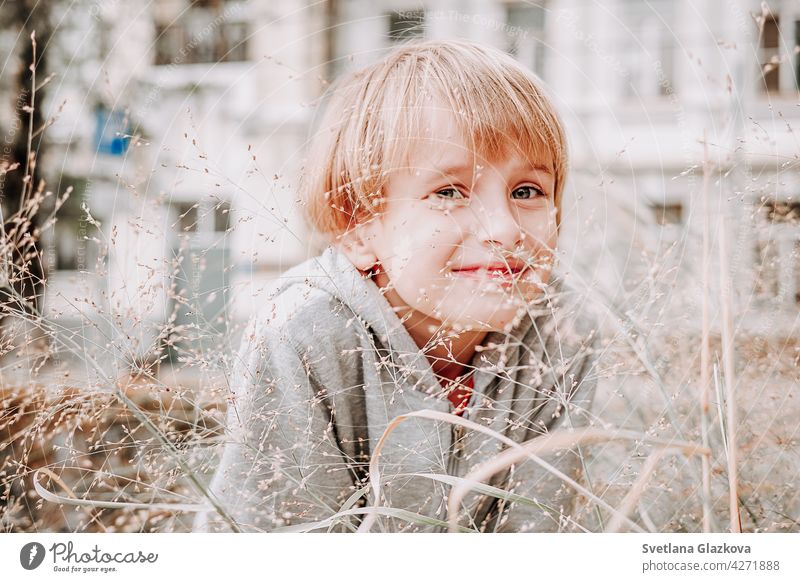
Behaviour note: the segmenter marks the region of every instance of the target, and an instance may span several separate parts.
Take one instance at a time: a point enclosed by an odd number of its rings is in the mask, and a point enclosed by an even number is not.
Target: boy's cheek
[[[558,231],[556,221],[549,221],[546,217],[536,221],[531,221],[524,230],[526,236],[531,238],[533,242],[537,243],[540,246],[545,246],[555,249],[558,237]]]

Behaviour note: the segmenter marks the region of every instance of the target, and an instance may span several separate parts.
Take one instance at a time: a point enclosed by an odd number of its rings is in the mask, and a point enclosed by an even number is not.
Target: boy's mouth
[[[479,279],[488,278],[495,280],[504,285],[509,285],[516,281],[518,281],[527,270],[527,264],[520,262],[510,262],[506,263],[494,263],[487,265],[469,265],[451,270],[455,276]]]

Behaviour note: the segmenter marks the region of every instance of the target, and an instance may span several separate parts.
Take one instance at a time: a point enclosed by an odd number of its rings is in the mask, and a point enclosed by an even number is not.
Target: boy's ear
[[[369,224],[358,224],[353,228],[340,235],[337,245],[340,250],[345,254],[353,265],[361,271],[369,271],[379,262],[373,244],[374,237]]]

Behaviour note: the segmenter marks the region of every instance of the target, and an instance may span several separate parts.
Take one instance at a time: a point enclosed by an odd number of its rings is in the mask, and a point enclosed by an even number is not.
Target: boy
[[[593,390],[592,325],[552,269],[566,167],[566,145],[560,121],[533,74],[499,51],[461,41],[433,41],[402,46],[377,63],[342,79],[333,90],[325,118],[315,138],[302,182],[309,222],[332,243],[322,255],[288,271],[272,294],[270,304],[250,323],[234,375],[227,444],[211,488],[223,511],[199,516],[196,530],[240,529],[246,531],[297,530],[354,531],[373,501],[367,471],[372,450],[394,417],[418,410],[452,412],[521,443],[559,427],[585,424]],[[447,518],[447,496],[453,481],[506,448],[497,438],[444,421],[413,418],[394,428],[379,457],[383,509],[373,529],[385,531],[441,531]],[[539,507],[476,492],[465,498],[459,518],[460,527],[478,531],[556,531],[568,525],[574,489],[530,460],[496,473],[488,484],[543,504]],[[566,450],[547,460],[574,479],[581,457]]]

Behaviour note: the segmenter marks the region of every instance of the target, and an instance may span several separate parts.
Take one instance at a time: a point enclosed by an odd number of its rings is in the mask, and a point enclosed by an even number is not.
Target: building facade
[[[735,306],[744,327],[760,333],[787,334],[793,330],[800,306],[800,212],[798,79],[800,75],[800,5],[793,1],[707,0],[542,0],[537,2],[492,0],[335,0],[311,5],[290,1],[161,0],[142,7],[112,0],[81,5],[61,27],[65,77],[48,94],[48,107],[54,111],[65,98],[68,103],[51,129],[50,174],[75,189],[75,197],[51,237],[49,311],[68,327],[80,324],[87,305],[69,298],[88,296],[105,310],[94,341],[115,344],[116,363],[143,358],[161,344],[174,360],[196,348],[204,358],[236,349],[235,331],[262,300],[265,287],[282,271],[320,248],[303,224],[296,189],[306,142],[321,94],[335,75],[376,59],[395,44],[410,38],[468,38],[504,49],[540,74],[562,113],[570,141],[571,173],[564,204],[563,260],[580,280],[600,290],[610,302],[635,302],[631,309],[646,321],[662,321],[671,310],[690,319],[702,286],[702,237],[706,216],[713,241],[726,228]],[[182,351],[170,343],[179,335],[194,338]],[[101,226],[95,229],[81,203]]]

